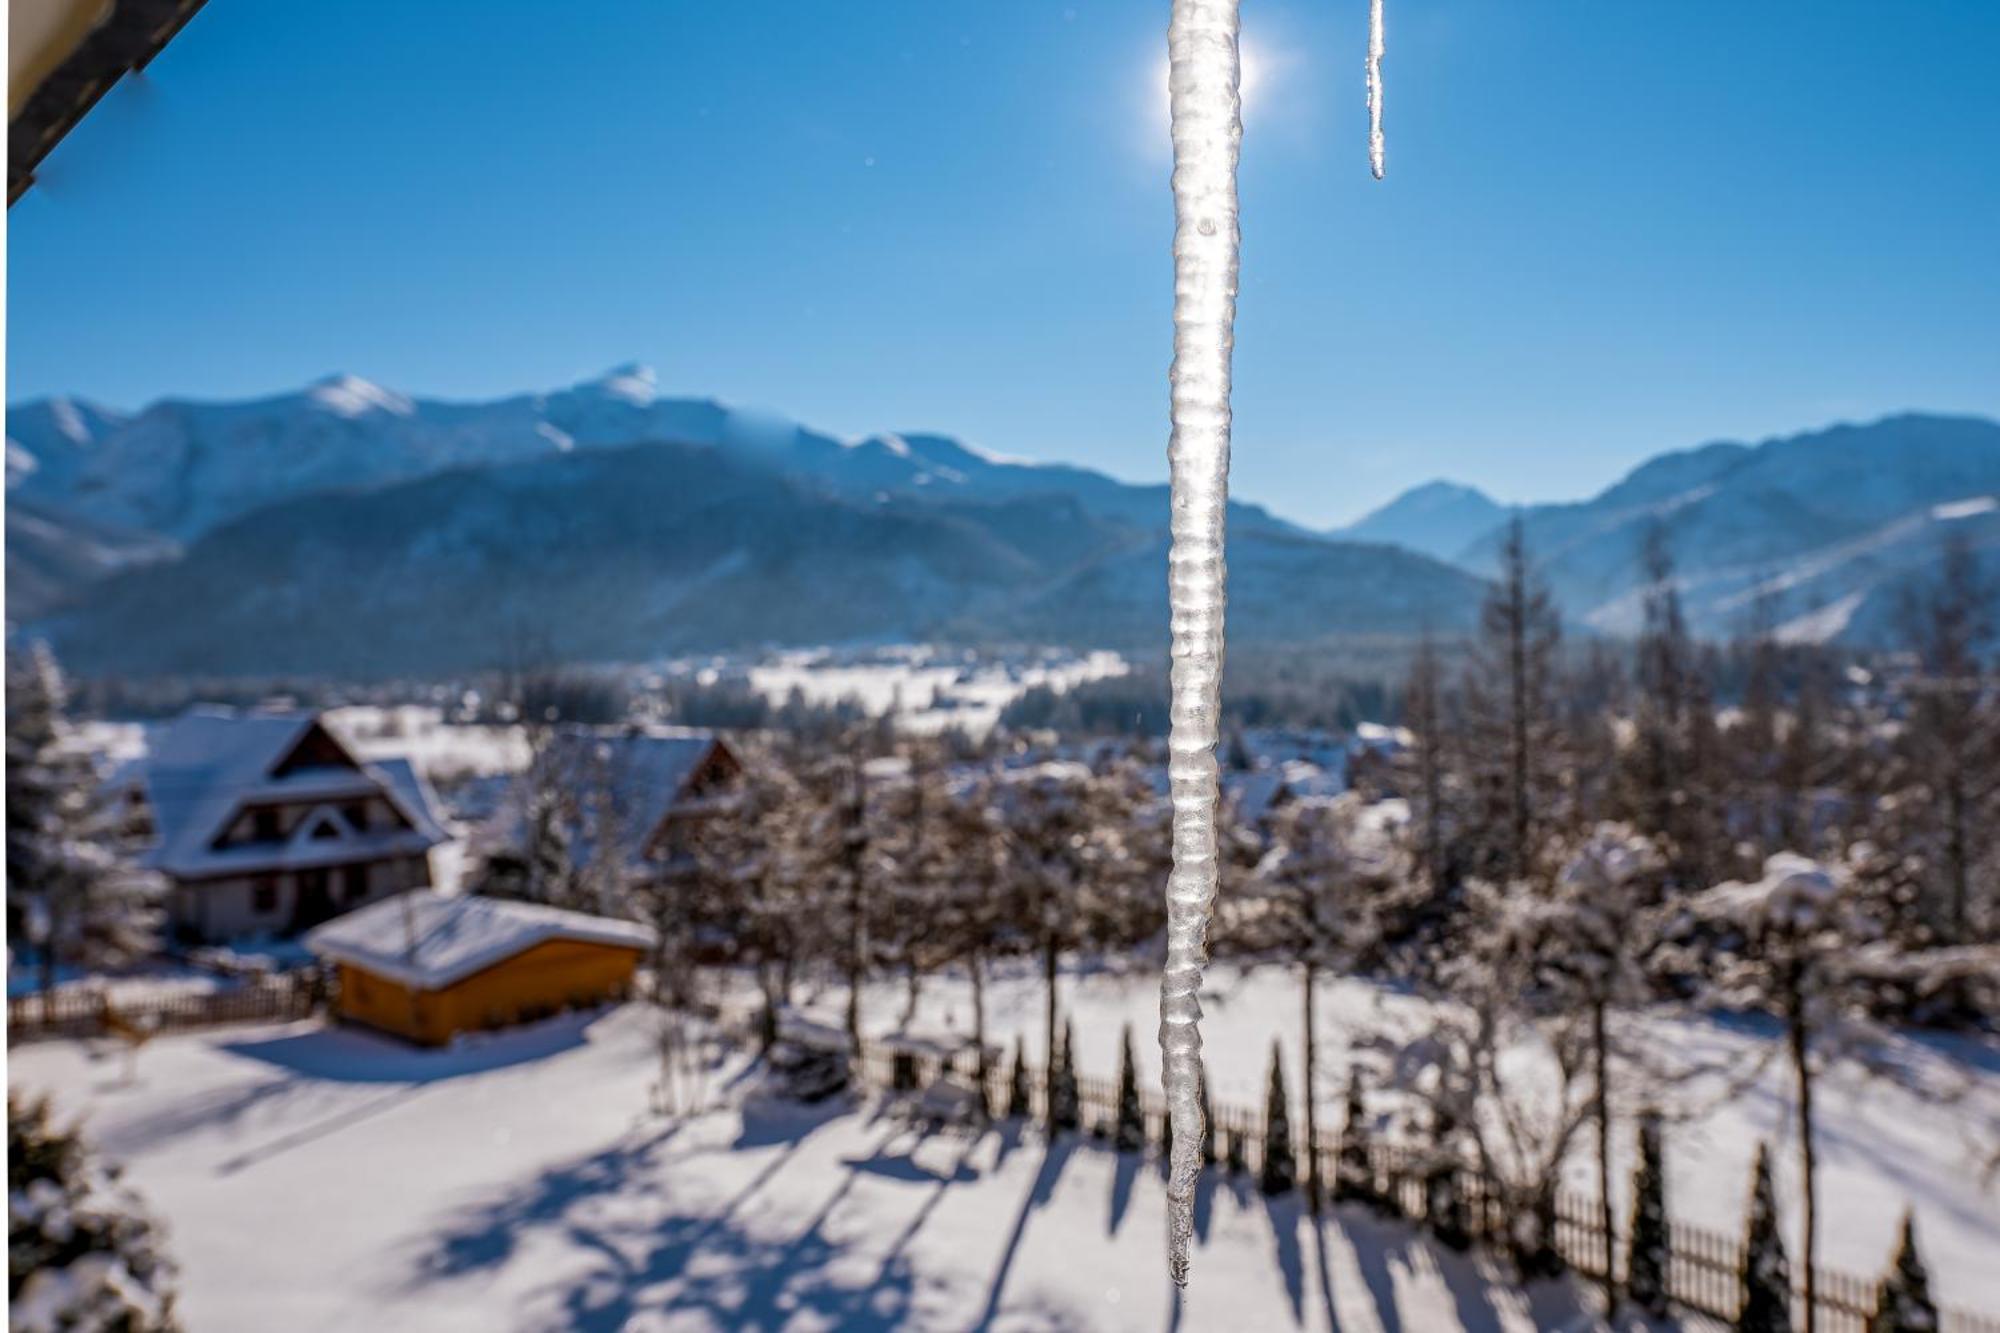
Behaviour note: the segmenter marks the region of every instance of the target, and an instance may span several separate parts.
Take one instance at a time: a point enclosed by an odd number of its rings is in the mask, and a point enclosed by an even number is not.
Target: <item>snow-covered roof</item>
[[[428,990],[442,989],[540,944],[558,939],[642,950],[652,945],[656,934],[644,925],[539,905],[474,895],[445,895],[426,888],[380,901],[315,928],[304,937],[304,944],[318,957],[347,964],[411,987]]]
[[[319,719],[314,713],[268,713],[197,707],[150,733],[145,756],[122,763],[107,782],[110,789],[142,791],[151,812],[157,839],[145,863],[170,874],[191,877],[323,861],[339,847],[342,859],[352,859],[355,845],[332,842],[313,848],[247,846],[219,849],[212,845],[243,806],[250,803],[333,801],[378,795],[390,800],[412,825],[411,829],[369,834],[371,856],[420,852],[446,840],[427,786],[405,760],[385,760],[365,765],[353,757],[330,731],[322,731],[350,764],[313,764],[277,772]]]
[[[1343,775],[1302,759],[1293,759],[1244,772],[1226,771],[1221,776],[1223,795],[1232,803],[1238,818],[1250,823],[1261,821],[1286,800],[1335,797],[1347,788]]]
[[[1354,737],[1358,745],[1365,749],[1376,750],[1398,750],[1408,748],[1414,741],[1414,734],[1407,728],[1364,721],[1355,724]]]
[[[659,727],[614,729],[576,726],[558,729],[536,761],[547,775],[527,774],[513,783],[481,831],[478,842],[485,849],[519,848],[525,840],[530,798],[535,782],[547,780],[572,799],[567,831],[572,859],[579,867],[592,862],[601,828],[610,828],[619,846],[622,865],[636,865],[647,858],[653,836],[665,818],[685,801],[689,783],[721,743],[715,733],[702,729]]]

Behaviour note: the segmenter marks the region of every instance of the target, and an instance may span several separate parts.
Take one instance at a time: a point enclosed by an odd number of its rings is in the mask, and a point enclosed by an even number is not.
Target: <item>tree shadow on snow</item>
[[[1326,1234],[1327,1230],[1326,1219],[1315,1219],[1313,1225],[1315,1256],[1321,1299],[1330,1333],[1340,1333],[1341,1328],[1333,1286]]]
[[[937,1140],[931,1136],[915,1135],[907,1151],[887,1152],[888,1139],[881,1148],[867,1157],[843,1158],[841,1164],[856,1173],[896,1182],[934,1185],[941,1188],[956,1183],[971,1183],[981,1179],[981,1173],[969,1165],[970,1152],[977,1142],[976,1138],[968,1137],[958,1140],[963,1147],[950,1169],[940,1171],[917,1160],[917,1150]]]
[[[448,1226],[420,1262],[411,1286],[493,1274],[513,1260],[531,1236],[554,1238],[589,1256],[590,1272],[545,1290],[560,1306],[554,1324],[576,1330],[613,1330],[664,1312],[704,1312],[712,1327],[773,1329],[794,1324],[876,1333],[907,1326],[923,1284],[908,1258],[908,1248],[952,1185],[980,1178],[968,1161],[979,1140],[963,1140],[954,1160],[936,1170],[914,1161],[922,1139],[905,1155],[889,1150],[896,1131],[884,1133],[872,1154],[846,1160],[838,1183],[803,1225],[775,1234],[756,1203],[765,1186],[791,1166],[806,1138],[832,1115],[782,1119],[805,1132],[787,1142],[730,1197],[679,1196],[672,1163],[690,1153],[739,1151],[735,1146],[667,1150],[679,1126],[633,1135],[608,1149],[540,1173],[519,1190],[468,1211]],[[868,1180],[930,1186],[869,1279],[857,1281],[851,1260],[856,1242],[836,1230],[836,1214]],[[606,1197],[626,1202],[647,1197],[647,1207],[596,1207]]]
[[[426,1090],[420,1086],[398,1086],[252,1147],[223,1160],[216,1168],[218,1175],[232,1175],[299,1147],[304,1146],[403,1105]]]
[[[1363,1283],[1367,1288],[1383,1333],[1403,1333],[1391,1262],[1406,1269],[1410,1267],[1407,1250],[1413,1235],[1407,1225],[1387,1222],[1363,1207],[1347,1205],[1335,1209],[1333,1215],[1354,1252]]]
[[[1502,1333],[1501,1302],[1535,1328],[1558,1330],[1599,1328],[1599,1317],[1591,1297],[1579,1280],[1565,1277],[1521,1285],[1505,1260],[1476,1248],[1462,1253],[1445,1247],[1407,1221],[1381,1216],[1361,1205],[1338,1205],[1323,1219],[1316,1240],[1321,1268],[1322,1294],[1331,1328],[1339,1329],[1325,1228],[1337,1228],[1349,1245],[1383,1333],[1430,1333],[1429,1326],[1406,1324],[1396,1285],[1397,1273],[1434,1280],[1443,1286],[1453,1302],[1455,1319],[1449,1328],[1464,1333]]]
[[[527,1235],[538,1229],[560,1229],[573,1206],[595,1197],[630,1191],[634,1181],[658,1170],[663,1148],[681,1131],[681,1122],[635,1134],[601,1152],[539,1172],[527,1186],[490,1203],[475,1206],[441,1227],[431,1248],[419,1257],[414,1285],[489,1272],[504,1266],[514,1255]],[[715,1219],[720,1224],[783,1165],[789,1154],[778,1154]]]
[[[1042,1163],[1009,1233],[1006,1247],[989,1288],[988,1296],[977,1329],[988,1329],[999,1314],[1007,1280],[1020,1248],[1030,1217],[1034,1211],[1046,1205],[1052,1197],[1057,1182],[1075,1148],[1074,1136],[1065,1135],[1045,1145]]]
[[[1129,1209],[1137,1177],[1144,1166],[1142,1154],[1130,1152],[1117,1152],[1116,1157],[1106,1232],[1107,1236],[1116,1236]]]
[[[1294,1323],[1301,1322],[1303,1317],[1303,1256],[1298,1234],[1303,1212],[1303,1199],[1295,1192],[1277,1196],[1265,1196],[1263,1200],[1265,1211],[1273,1233],[1277,1259],[1284,1281]]]

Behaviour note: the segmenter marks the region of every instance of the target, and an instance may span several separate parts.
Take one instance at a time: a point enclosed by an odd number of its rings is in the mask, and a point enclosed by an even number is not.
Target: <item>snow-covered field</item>
[[[1991,1165],[2000,1145],[2000,1047],[1968,1041],[1909,1042],[1891,1054],[1925,1086],[1919,1093],[1841,1068],[1830,1073],[1817,1094],[1822,1189],[1820,1263],[1868,1277],[1886,1266],[1905,1206],[1915,1206],[1921,1244],[1941,1299],[1971,1309],[2000,1314],[2000,1178]],[[1770,1034],[1757,1024],[1659,1016],[1635,1020],[1628,1037],[1683,1065],[1699,1063],[1724,1071],[1693,1078],[1665,1103],[1686,1119],[1667,1129],[1670,1209],[1677,1218],[1731,1235],[1740,1234],[1756,1143],[1767,1140],[1777,1155],[1779,1195],[1796,1255],[1797,1205],[1790,1082],[1779,1060],[1757,1072],[1758,1056],[1770,1050]],[[1273,1039],[1282,1042],[1288,1085],[1299,1099],[1302,1010],[1296,976],[1288,968],[1211,967],[1204,995],[1204,1051],[1214,1100],[1247,1108],[1263,1106]],[[1107,1078],[1116,1074],[1121,1028],[1130,1022],[1142,1078],[1158,1080],[1158,972],[1143,968],[1088,971],[1062,979],[1063,1008],[1074,1020],[1080,1072]],[[1318,1028],[1323,1133],[1338,1126],[1352,1042],[1374,1035],[1409,1038],[1429,1027],[1426,1002],[1358,980],[1322,983]],[[1031,1058],[1039,1063],[1044,1004],[1040,978],[1023,969],[988,985],[989,1030],[1011,1049],[1016,1033],[1026,1035]],[[915,1028],[967,1030],[972,1016],[968,987],[953,978],[928,981]],[[884,981],[864,995],[864,1024],[877,1032],[895,1028],[905,1001],[902,986]],[[1575,1186],[1595,1194],[1595,1164],[1576,1159],[1568,1172]],[[839,1022],[841,993],[829,989],[809,1006],[831,1022]],[[1733,1098],[1728,1085],[1746,1077],[1748,1085]],[[1629,1174],[1629,1160],[1617,1170],[1621,1191]],[[1619,1138],[1620,1151],[1632,1150],[1630,1130]]]
[[[874,1107],[837,1115],[740,1110],[742,1065],[727,1061],[707,1082],[717,1108],[680,1124],[653,1113],[654,1016],[634,1007],[422,1053],[369,1035],[306,1024],[155,1039],[128,1086],[122,1053],[71,1043],[16,1048],[9,1083],[55,1094],[169,1219],[191,1328],[828,1328],[1163,1329],[1177,1326],[1162,1273],[1163,1196],[1157,1167],[1082,1143],[1049,1151],[1034,1133],[920,1141]],[[1291,1199],[1272,1203],[1212,1179],[1184,1328],[1503,1329],[1574,1326],[1588,1299],[1565,1285],[1520,1293],[1487,1261],[1444,1254],[1419,1235],[1342,1212],[1316,1233]],[[1961,1308],[2000,1310],[2000,1202],[1981,1184],[1968,1144],[2000,1108],[2000,1073],[1990,1051],[1965,1050],[1950,1066],[1971,1080],[1968,1095],[1948,1105],[1835,1077],[1825,1094],[1823,1262],[1864,1274],[1883,1266],[1904,1201],[1913,1201],[1937,1295]],[[1738,1100],[1708,1110],[1670,1135],[1671,1205],[1677,1216],[1735,1233],[1756,1137],[1781,1139],[1786,1098],[1774,1072]],[[1207,1032],[1217,1101],[1260,1099],[1272,1036],[1283,1037],[1295,1079],[1296,991],[1284,974],[1216,970]],[[1149,1066],[1153,977],[1094,971],[1064,979],[1084,1073],[1111,1075],[1121,1024],[1130,1018]],[[1326,997],[1326,1093],[1344,1068],[1347,1032],[1420,1022],[1416,1001],[1347,982]],[[995,1031],[1040,1031],[1040,990],[1024,975],[993,986]],[[1661,1042],[1734,1051],[1761,1039],[1722,1027],[1653,1020]],[[942,980],[929,987],[921,1019],[931,1027],[970,1016],[963,991]],[[866,997],[871,1028],[892,1024],[902,995],[888,984]]]
[[[16,1050],[13,1086],[54,1091],[153,1202],[181,1264],[185,1323],[201,1330],[338,1329],[1096,1329],[1518,1330],[1578,1326],[1588,1298],[1566,1283],[1520,1292],[1491,1261],[1445,1253],[1414,1232],[1342,1210],[1315,1231],[1292,1198],[1271,1202],[1212,1177],[1201,1202],[1202,1239],[1187,1305],[1177,1313],[1163,1273],[1164,1193],[1156,1166],[1075,1141],[1049,1147],[1030,1131],[921,1139],[873,1106],[839,1113],[724,1107],[678,1122],[648,1110],[656,1069],[652,1014],[633,1007],[590,1020],[579,1016],[429,1054],[314,1023],[158,1039],[143,1051],[135,1084],[123,1083],[123,1063],[73,1043]],[[709,1083],[718,1100],[737,1091],[740,1065],[724,1064]]]
[[[438,707],[426,705],[379,706],[356,705],[330,710],[326,719],[337,734],[365,760],[406,758],[432,783],[459,778],[518,772],[529,764],[529,748],[525,734],[519,726],[445,722]]]
[[[787,652],[750,666],[746,672],[751,687],[773,703],[782,703],[796,690],[809,703],[827,706],[849,700],[873,716],[891,715],[899,728],[917,734],[932,734],[954,727],[977,737],[991,730],[1007,705],[1031,689],[1045,686],[1059,693],[1085,682],[1124,675],[1130,668],[1116,652],[1097,651],[1081,656],[1052,651],[1020,657],[993,657],[916,645],[880,649],[861,658],[820,648]]]

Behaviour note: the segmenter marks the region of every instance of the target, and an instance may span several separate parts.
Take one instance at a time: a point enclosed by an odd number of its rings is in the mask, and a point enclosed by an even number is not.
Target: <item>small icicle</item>
[[[1176,1284],[1186,1285],[1202,1134],[1199,990],[1217,878],[1217,721],[1224,640],[1224,533],[1230,441],[1230,384],[1239,240],[1236,174],[1241,134],[1238,0],[1174,0],[1169,34],[1175,213],[1175,343],[1171,377],[1171,548],[1169,556],[1171,663],[1170,784],[1173,864],[1167,887],[1168,941],[1161,1002],[1162,1081],[1170,1112],[1169,1271]]]
[[[1367,80],[1367,97],[1370,121],[1369,156],[1372,173],[1377,181],[1384,177],[1386,148],[1383,127],[1383,88],[1381,64],[1385,51],[1384,20],[1384,0],[1370,0],[1370,29],[1366,64]]]

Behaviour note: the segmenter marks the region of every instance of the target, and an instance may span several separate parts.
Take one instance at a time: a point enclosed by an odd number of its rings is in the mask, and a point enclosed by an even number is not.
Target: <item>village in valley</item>
[[[1326,683],[1305,710],[1255,662],[1220,754],[1225,877],[1204,999],[1209,1137],[1197,1262],[1221,1276],[1174,1296],[1151,1268],[1165,1213],[1156,973],[1167,846],[1165,751],[1140,710],[1118,721],[1153,669],[1111,656],[900,647],[491,675],[448,682],[161,702],[141,721],[84,716],[125,687],[68,683],[44,644],[9,657],[10,810],[42,811],[9,892],[11,1085],[27,1139],[105,1156],[142,1217],[112,1303],[159,1280],[193,1327],[265,1327],[280,1309],[374,1327],[572,1326],[1101,1327],[1256,1307],[1256,1325],[1538,1328],[1603,1317],[1738,1326],[1753,1301],[1801,1301],[1805,1244],[1828,1329],[1904,1300],[1972,1333],[2000,1298],[1979,1258],[1994,1247],[1994,985],[1984,860],[1913,862],[1874,838],[1984,838],[1938,802],[1913,806],[1840,786],[1864,752],[1878,782],[1985,781],[1995,720],[1985,696],[1937,709],[1928,663],[1957,661],[1964,583],[1937,592],[1930,650],[1873,675],[1814,648],[1745,639],[1721,657],[1689,640],[1663,581],[1628,676],[1601,648],[1568,646],[1522,559],[1468,645],[1421,644],[1384,688]],[[300,1189],[318,1195],[310,1243],[279,1242],[263,1225]],[[16,1309],[57,1308],[76,1291],[28,1286]]]
[[[9,1333],[2000,1333],[2000,171],[2000,4],[1491,4],[1475,0],[477,4],[9,0],[3,494]]]

